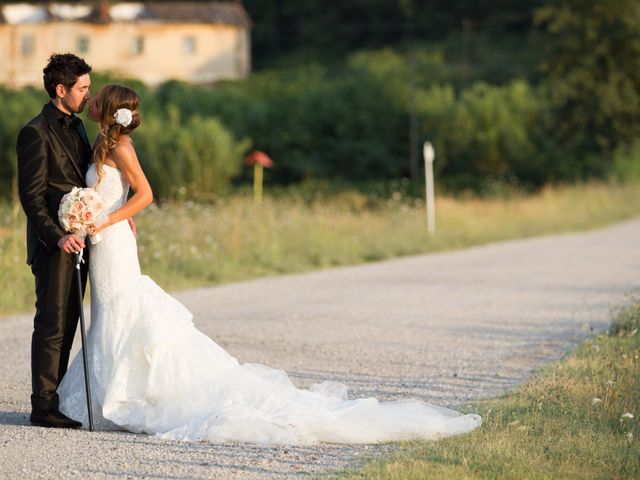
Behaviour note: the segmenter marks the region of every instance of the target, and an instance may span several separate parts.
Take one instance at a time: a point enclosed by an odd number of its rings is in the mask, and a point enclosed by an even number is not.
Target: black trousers
[[[33,411],[44,411],[58,408],[59,400],[56,390],[67,370],[71,348],[77,327],[80,310],[80,302],[75,275],[75,256],[64,252],[57,247],[53,253],[48,253],[42,246],[34,255],[31,268],[35,278],[36,300],[36,310],[32,340],[31,358],[32,376],[32,392],[31,401]],[[85,290],[88,268],[88,250],[84,249],[85,263],[81,264],[82,298]]]

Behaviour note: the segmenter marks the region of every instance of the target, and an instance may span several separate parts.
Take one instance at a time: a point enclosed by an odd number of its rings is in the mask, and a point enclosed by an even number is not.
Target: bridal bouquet
[[[87,234],[87,228],[96,221],[104,209],[104,202],[98,193],[93,188],[82,188],[74,187],[71,192],[64,195],[59,206],[58,215],[60,224],[65,231],[79,235],[84,238]],[[92,244],[98,243],[101,239],[99,235],[90,236],[90,240]]]

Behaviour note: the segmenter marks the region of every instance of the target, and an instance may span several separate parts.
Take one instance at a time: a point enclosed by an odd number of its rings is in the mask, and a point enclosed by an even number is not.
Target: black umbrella
[[[88,356],[84,315],[83,300],[82,283],[80,265],[83,261],[83,251],[74,253],[76,265],[75,264],[79,304],[81,334],[85,384],[89,424],[89,431],[94,431],[92,406],[91,401],[91,396],[90,377],[88,365]]]

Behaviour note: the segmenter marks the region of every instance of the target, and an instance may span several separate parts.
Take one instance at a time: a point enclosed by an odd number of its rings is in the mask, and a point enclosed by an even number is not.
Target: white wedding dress
[[[324,382],[307,389],[297,389],[283,371],[256,364],[241,364],[213,341],[194,327],[190,312],[140,271],[135,238],[127,222],[123,221],[103,230],[101,243],[90,246],[91,324],[87,335],[95,425],[99,429],[123,429],[157,435],[168,439],[253,442],[287,444],[308,444],[318,442],[353,443],[371,443],[420,437],[429,439],[468,432],[482,424],[479,415],[462,415],[454,411],[415,400],[380,402],[373,398],[347,400],[346,386],[335,382]],[[88,425],[81,352],[73,361],[59,388],[61,412]],[[96,189],[106,203],[108,212],[116,210],[126,202],[129,186],[118,169],[105,165],[105,177]],[[94,185],[98,177],[92,165],[87,174],[87,185]]]

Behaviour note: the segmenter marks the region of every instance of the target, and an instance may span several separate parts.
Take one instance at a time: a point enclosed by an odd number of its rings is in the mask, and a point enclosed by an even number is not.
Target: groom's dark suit
[[[67,369],[70,352],[79,316],[79,301],[74,282],[74,258],[60,249],[56,244],[66,234],[58,223],[58,209],[62,197],[74,187],[84,187],[86,174],[91,157],[91,149],[83,125],[79,118],[65,114],[49,102],[39,115],[29,122],[19,133],[17,145],[19,196],[27,218],[27,261],[35,277],[36,301],[36,310],[32,340],[32,406],[34,412],[43,412],[58,408],[57,388]],[[82,287],[86,285],[87,268],[85,263],[82,267]]]

